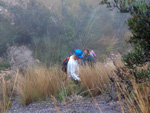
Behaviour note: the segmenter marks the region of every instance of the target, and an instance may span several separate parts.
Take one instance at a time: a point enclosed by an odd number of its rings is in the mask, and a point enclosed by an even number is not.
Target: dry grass
[[[25,105],[37,100],[42,100],[52,96],[56,97],[61,96],[68,96],[70,95],[79,93],[82,94],[82,92],[88,92],[88,89],[95,95],[99,94],[104,91],[105,88],[109,86],[109,75],[111,75],[111,71],[110,67],[104,66],[105,65],[101,63],[97,63],[94,68],[92,68],[89,66],[84,67],[80,67],[80,77],[82,81],[80,87],[79,85],[80,88],[71,82],[68,82],[66,79],[64,82],[64,79],[66,75],[57,67],[53,67],[47,68],[44,66],[37,67],[33,69],[28,70],[25,76],[21,75],[20,75],[18,79],[17,91],[19,94],[22,100],[23,104],[25,104]],[[83,89],[81,90],[77,90],[77,88],[79,89]]]
[[[137,103],[137,105],[142,113],[150,113],[150,82],[147,82],[139,84],[135,83],[135,81],[132,81],[133,89],[133,94],[136,94],[133,96],[133,100]],[[132,110],[130,106],[130,109],[131,113],[133,109]],[[138,110],[137,108],[136,110]]]
[[[149,113],[150,111],[150,82],[146,82],[138,84],[135,81],[133,77],[129,77],[127,76],[132,76],[130,72],[130,71],[127,70],[123,68],[123,64],[120,59],[116,59],[115,65],[111,62],[107,62],[106,64],[102,63],[97,63],[94,67],[86,66],[81,66],[80,69],[80,77],[82,82],[81,83],[79,87],[82,89],[78,94],[82,94],[85,92],[89,92],[90,95],[93,99],[95,103],[100,111],[101,113],[101,110],[96,101],[95,101],[93,96],[99,95],[101,93],[105,91],[105,88],[108,88],[110,84],[110,80],[109,78],[113,76],[114,77],[116,81],[115,81],[117,89],[118,97],[122,111],[122,112],[126,112],[124,110],[124,104],[128,108],[130,113],[139,113],[137,112],[145,113]],[[25,76],[21,75],[15,77],[14,82],[12,82],[11,89],[9,85],[11,83],[2,78],[1,77],[0,91],[2,91],[2,93],[0,93],[1,97],[0,106],[0,112],[7,112],[8,108],[10,105],[12,95],[14,91],[16,85],[15,84],[17,83],[16,91],[22,101],[22,103],[26,105],[33,102],[34,101],[46,99],[48,97],[52,97],[53,102],[55,102],[54,104],[58,112],[60,111],[57,106],[57,104],[55,101],[55,98],[58,98],[58,95],[61,94],[60,96],[68,96],[74,94],[78,86],[69,82],[66,80],[64,81],[66,75],[61,71],[59,67],[52,67],[48,68],[46,66],[42,66],[31,69],[28,69]],[[119,74],[117,72],[122,75],[130,79],[133,88],[129,90],[128,85],[124,82],[121,81],[117,74]],[[123,100],[122,96],[124,96]],[[145,70],[145,67],[141,67],[144,68]],[[9,89],[9,94],[8,92]]]
[[[13,96],[17,81],[18,76],[18,72],[15,77],[15,78],[12,79],[14,80],[7,80],[6,81],[5,76],[1,76],[0,79],[0,92],[1,90],[0,95],[0,113],[7,113],[8,110],[11,105],[11,101],[12,97]]]
[[[49,69],[44,66],[40,67],[37,67],[33,69],[28,70],[25,77],[21,75],[20,74],[17,90],[20,95],[22,99],[24,104],[28,104],[32,102],[37,100],[41,100],[51,96],[51,95],[55,95],[60,93],[62,86],[63,79],[62,75],[63,73],[59,71],[58,72],[58,68],[49,68]]]
[[[127,87],[128,86],[118,83],[117,82],[118,91],[119,89],[118,96],[121,99],[119,100],[120,102],[121,105],[123,101],[125,106],[126,104],[126,109],[127,107],[129,111],[127,112],[134,113],[150,113],[150,82],[141,83],[139,84],[134,81],[136,80],[132,80],[131,82],[133,86],[133,90],[130,92]],[[121,98],[121,93],[124,97],[124,98],[122,101]],[[122,109],[122,112],[124,112],[124,109]],[[123,105],[120,106],[123,108]]]
[[[80,67],[80,76],[82,81],[81,86],[82,84],[82,87],[86,88],[88,87],[90,91],[94,94],[92,95],[96,95],[103,92],[105,88],[109,86],[109,76],[111,76],[111,71],[112,71],[110,67],[106,66],[102,63],[97,63],[94,67],[86,66]]]
[[[118,60],[116,63],[116,67],[117,67],[115,71],[116,71],[113,76],[115,80],[115,83],[117,90],[118,97],[122,112],[124,113],[126,111],[132,113],[150,113],[150,81],[144,81],[141,83],[137,83],[137,82],[133,75],[132,70],[126,69],[128,68],[123,67],[123,63],[122,62]],[[148,65],[146,65],[142,67],[137,67],[137,70],[146,69],[147,69]],[[127,108],[129,110],[127,110],[123,108]]]

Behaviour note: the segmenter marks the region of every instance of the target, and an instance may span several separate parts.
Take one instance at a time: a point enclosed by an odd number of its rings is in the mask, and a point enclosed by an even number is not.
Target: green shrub
[[[123,61],[124,61],[126,66],[135,70],[136,75],[136,79],[140,79],[144,77],[149,78],[150,72],[149,74],[149,69],[137,71],[136,67],[138,66],[142,66],[146,64],[146,63],[150,61],[150,3],[146,4],[147,3],[140,1],[142,2],[138,2],[134,5],[133,10],[131,13],[131,17],[129,18],[127,23],[128,23],[129,28],[132,33],[132,35],[128,41],[132,46],[134,48],[130,52],[123,56]]]
[[[5,60],[0,61],[0,71],[3,70],[8,69],[10,67],[9,62],[9,60],[7,59],[3,59]]]
[[[125,55],[124,55],[123,59],[125,62],[127,66],[132,67],[142,65],[149,61],[150,61],[150,29],[150,3],[148,4],[147,4],[143,2],[137,2],[137,5],[136,3],[132,12],[131,11],[131,16],[128,20],[128,24],[129,28],[133,34],[128,41],[133,47],[134,47],[132,51]]]
[[[81,91],[82,87],[81,89],[82,86],[75,84],[74,81],[70,81],[67,85],[67,87],[66,85],[58,95],[56,94],[58,99],[61,101],[65,100],[66,98],[72,95],[75,95],[82,92]]]

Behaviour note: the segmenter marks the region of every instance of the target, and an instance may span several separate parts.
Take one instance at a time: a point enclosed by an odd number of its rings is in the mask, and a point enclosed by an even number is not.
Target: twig
[[[7,112],[10,104],[13,93],[14,93],[15,85],[17,81],[18,76],[19,74],[18,75],[19,70],[17,68],[17,73],[15,79],[14,86],[13,84],[13,89],[11,93],[11,95],[8,102],[6,109],[6,113]]]

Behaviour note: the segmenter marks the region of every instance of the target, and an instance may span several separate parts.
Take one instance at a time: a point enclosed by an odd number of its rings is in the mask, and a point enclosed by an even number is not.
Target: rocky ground
[[[65,102],[55,104],[51,101],[50,100],[46,101],[39,102],[35,102],[26,106],[22,106],[22,105],[15,102],[12,102],[12,106],[11,107],[8,111],[8,113],[58,113],[56,112],[61,113],[100,113],[100,112],[97,106],[93,100],[92,98],[88,98],[84,99],[80,100],[82,101],[75,102],[75,101],[64,103]],[[102,112],[103,113],[121,113],[121,109],[118,101],[111,101],[107,102],[104,97],[105,96],[99,96],[101,97],[96,97],[95,99],[99,106]]]

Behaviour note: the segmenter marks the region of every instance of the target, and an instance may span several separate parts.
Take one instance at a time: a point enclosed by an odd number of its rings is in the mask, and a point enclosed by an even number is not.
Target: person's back
[[[88,65],[93,66],[96,61],[95,60],[91,55],[85,55],[82,60],[82,62],[84,65]]]
[[[94,56],[93,58],[90,54],[90,52],[87,48],[86,50],[85,48],[84,53],[81,63],[83,65],[88,65],[93,66],[96,61],[95,62]]]
[[[71,56],[68,62],[67,69],[67,73],[69,78],[71,78],[71,77],[75,80],[79,80],[78,76],[79,74],[79,68],[78,61],[73,59],[73,56]]]
[[[90,54],[96,61],[97,58],[96,53],[92,50],[91,49]]]

